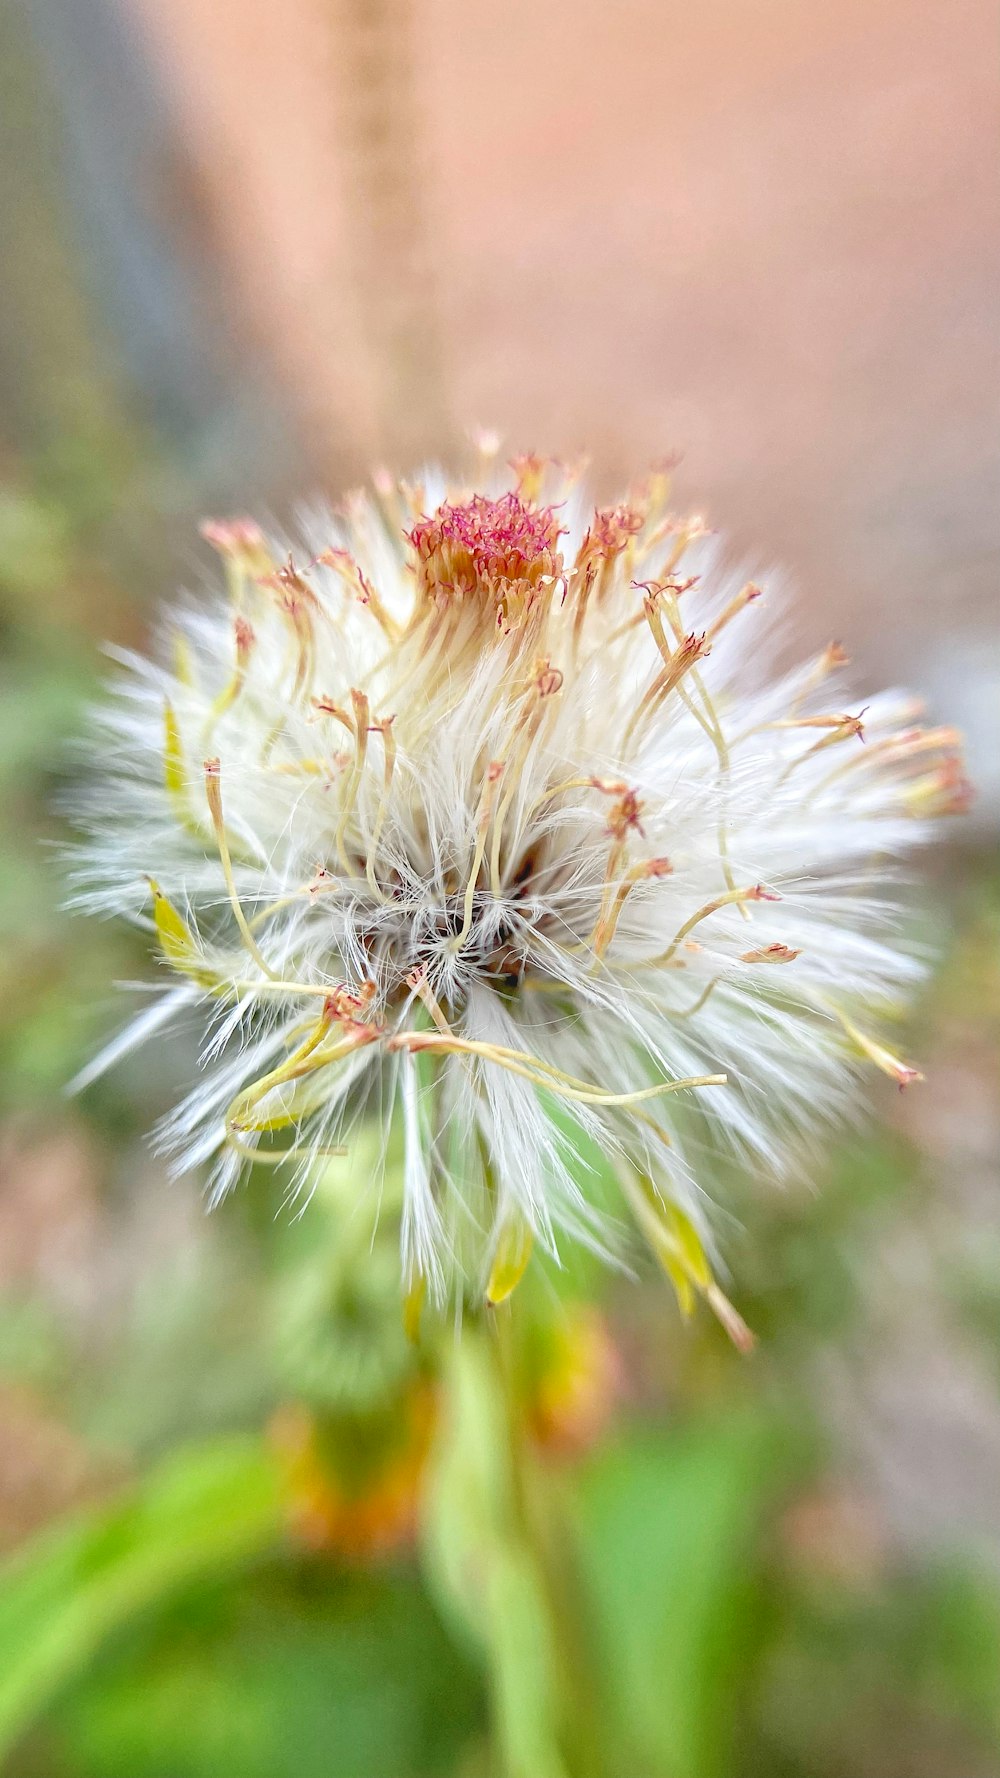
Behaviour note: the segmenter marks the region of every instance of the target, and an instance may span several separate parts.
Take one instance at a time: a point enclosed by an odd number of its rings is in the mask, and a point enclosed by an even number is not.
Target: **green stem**
[[[601,1770],[599,1724],[595,1703],[597,1690],[585,1637],[585,1615],[574,1554],[567,1539],[554,1492],[537,1463],[528,1438],[518,1374],[517,1333],[514,1302],[508,1301],[491,1314],[487,1329],[503,1412],[509,1467],[510,1499],[516,1535],[536,1574],[545,1613],[554,1668],[563,1763],[566,1778],[598,1778]]]

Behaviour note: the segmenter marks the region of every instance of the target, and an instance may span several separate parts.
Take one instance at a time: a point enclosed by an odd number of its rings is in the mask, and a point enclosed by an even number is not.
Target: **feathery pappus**
[[[226,586],[169,614],[156,661],[121,654],[121,676],[96,716],[89,778],[78,804],[77,905],[147,923],[166,973],[152,1000],[86,1076],[171,1020],[204,1013],[206,1042],[198,1082],[158,1132],[178,1168],[211,1167],[216,1198],[253,1162],[281,1163],[300,1192],[364,1120],[376,1120],[399,1163],[402,1285],[411,1306],[471,1289],[496,1303],[517,1285],[536,1243],[555,1255],[564,1236],[622,1253],[624,1225],[636,1224],[670,1275],[684,1310],[703,1295],[739,1342],[747,1332],[713,1277],[709,1191],[713,1149],[771,1175],[798,1164],[830,1125],[850,1114],[869,1064],[904,1084],[917,1077],[884,1036],[921,972],[901,945],[893,885],[900,856],[969,798],[954,730],[919,726],[913,699],[889,692],[859,711],[845,696],[840,645],[776,677],[774,601],[725,572],[703,523],[671,514],[667,471],[653,473],[619,505],[594,511],[575,472],[533,456],[503,468],[485,453],[472,486],[432,473],[409,485],[383,476],[335,513],[311,518],[293,547],[246,520],[206,523]]]

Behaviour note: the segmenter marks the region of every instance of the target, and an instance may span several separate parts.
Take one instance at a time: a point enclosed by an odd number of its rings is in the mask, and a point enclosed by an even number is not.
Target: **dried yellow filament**
[[[230,851],[223,818],[220,764],[218,758],[204,761],[206,796],[230,903],[247,950],[264,974],[273,981],[277,978],[275,972],[263,957],[252,932],[239,899],[233,872]]]
[[[215,725],[231,707],[242,690],[255,641],[255,633],[245,618],[237,616],[234,623],[235,661],[233,673],[228,683],[212,704],[204,729],[202,746],[208,748]]]
[[[875,761],[895,763],[927,751],[939,751],[947,755],[960,747],[962,738],[959,731],[953,728],[942,727],[934,729],[907,731],[900,735],[893,734],[869,743],[836,766],[818,785],[814,794],[819,795],[843,775],[871,765]]]
[[[366,862],[366,874],[370,889],[382,903],[388,900],[378,883],[375,874],[375,863],[388,805],[396,758],[396,744],[393,730],[394,716],[389,716],[376,725],[382,736],[384,759],[383,783]]]
[[[577,663],[579,656],[579,647],[585,624],[590,597],[597,574],[597,567],[591,559],[582,566],[576,564],[569,574],[569,585],[573,587],[574,595],[574,610],[571,643],[573,660]]]
[[[639,882],[670,874],[672,868],[666,859],[656,858],[635,864],[623,878],[609,906],[597,922],[589,941],[595,953],[595,965],[605,954],[614,936],[627,898]]]
[[[493,761],[488,768],[481,795],[475,847],[464,897],[462,926],[450,942],[449,950],[460,951],[467,940],[473,922],[474,900],[479,873],[483,863],[490,820],[498,786],[504,771],[503,762]]]
[[[401,633],[399,625],[390,616],[377,591],[361,570],[359,565],[347,551],[331,548],[322,552],[317,559],[317,565],[330,566],[363,606],[369,610],[391,643],[397,643]]]
[[[807,728],[838,730],[845,728],[856,734],[860,733],[863,712],[857,716],[843,713],[815,715],[807,717],[779,719],[763,725],[758,729],[745,732],[749,734],[771,730],[781,730]]]
[[[351,715],[326,696],[312,698],[311,703],[318,715],[327,715],[340,722],[347,730],[353,740],[355,732],[354,723]]]
[[[833,640],[816,659],[801,689],[793,701],[792,708],[798,709],[815,688],[825,680],[837,667],[847,665],[849,658],[840,644]]]
[[[285,1164],[290,1160],[301,1156],[310,1160],[343,1157],[349,1152],[345,1146],[319,1146],[294,1144],[276,1151],[263,1151],[242,1139],[233,1129],[226,1129],[226,1145],[254,1164],[277,1167]]]
[[[685,1020],[692,1018],[703,1008],[723,978],[718,975],[710,980],[694,1002],[685,1009],[677,1011],[671,1010],[669,1016],[674,1019]]]
[[[354,1050],[376,1040],[378,1034],[370,1027],[356,1026],[329,1048],[321,1047],[331,1024],[331,1016],[326,1012],[300,1047],[282,1063],[259,1078],[233,1100],[225,1116],[226,1139],[234,1137],[238,1140],[241,1132],[262,1133],[271,1128],[279,1128],[296,1120],[286,1114],[259,1122],[253,1120],[254,1111],[268,1093],[345,1059]]]
[[[299,702],[314,676],[315,644],[312,616],[312,609],[316,604],[315,595],[295,569],[290,557],[287,564],[270,581],[277,586],[279,608],[290,624],[297,654],[297,666],[290,696],[293,702]]]
[[[745,609],[747,605],[761,596],[761,588],[750,581],[728,603],[719,616],[706,630],[706,642],[710,645],[728,624]]]
[[[672,655],[672,651],[664,630],[658,607],[660,599],[663,595],[663,589],[658,585],[644,595],[641,617],[648,624],[655,643],[665,665],[669,665]]]
[[[575,952],[592,949],[596,935],[601,931],[613,899],[613,886],[618,879],[622,863],[626,853],[625,839],[615,838],[610,849],[603,882],[600,907],[595,924],[588,939],[560,947],[567,952]]]
[[[665,579],[670,577],[692,542],[708,533],[701,515],[693,515],[680,527],[675,545],[659,570],[660,576]]]
[[[894,1079],[901,1088],[924,1079],[919,1070],[904,1062],[885,1046],[869,1036],[857,1027],[838,1005],[825,999],[818,1003],[836,1018],[847,1035],[860,1051],[884,1073]]]
[[[716,749],[722,783],[723,810],[717,827],[717,841],[724,880],[730,890],[734,889],[735,883],[728,855],[728,838],[726,830],[731,774],[731,756],[728,742],[711,698],[696,665],[692,665],[689,676],[702,702],[704,715],[699,712],[682,683],[676,686],[677,693],[689,711],[700,723]],[[671,627],[678,641],[684,639],[676,595],[665,590],[665,603]],[[741,904],[743,918],[749,918],[746,907]]]
[[[490,858],[490,883],[494,898],[499,899],[502,892],[500,861],[504,824],[515,796],[528,755],[548,710],[551,706],[552,692],[534,689],[515,724],[506,753],[508,786],[500,802],[494,819]],[[562,675],[552,690],[558,691]]]
[[[649,1087],[624,1093],[609,1093],[593,1084],[578,1080],[530,1053],[484,1042],[429,1032],[399,1032],[387,1040],[387,1049],[401,1048],[480,1056],[530,1080],[535,1084],[575,1102],[609,1106],[631,1105],[652,1097],[682,1089],[713,1085],[726,1085],[728,1077],[722,1073],[661,1082]]]
[[[639,727],[657,711],[673,690],[680,690],[680,682],[688,673],[692,673],[696,663],[707,651],[704,637],[691,636],[683,637],[677,649],[667,654],[665,666],[648,688],[634,711],[626,730],[622,750],[627,751]]]
[[[755,1342],[753,1334],[716,1282],[700,1237],[690,1217],[676,1204],[662,1200],[647,1176],[636,1179],[628,1167],[618,1170],[622,1188],[652,1249],[673,1285],[682,1314],[688,1317],[693,1309],[695,1292],[702,1296],[738,1349],[745,1353],[751,1351]]]
[[[849,727],[853,733],[860,734],[862,713],[856,717],[846,713],[825,713],[806,716],[781,718],[762,723],[741,732],[735,744],[741,744],[755,735],[766,732],[805,729],[838,730],[843,727]]]
[[[615,780],[603,779],[591,774],[566,779],[550,787],[535,800],[529,812],[532,815],[547,802],[574,788],[589,788],[598,790],[602,793],[619,797],[628,793],[628,787],[623,780]]]
[[[176,713],[171,703],[166,701],[164,707],[163,781],[176,821],[187,831],[199,838],[204,838],[203,828],[196,819],[190,805],[188,773],[183,742]]]
[[[330,985],[312,984],[272,977],[263,983],[242,980],[234,981],[228,984],[233,993],[251,992],[264,996],[273,994],[328,998],[331,991]]]
[[[638,1109],[632,1109],[629,1121],[639,1123],[649,1129],[666,1148],[673,1148],[673,1142],[667,1131],[645,1111]]]
[[[367,751],[368,737],[369,707],[367,696],[353,688],[351,693],[353,720],[352,726],[355,742],[355,757],[349,772],[346,787],[342,793],[341,810],[335,837],[335,846],[340,863],[345,876],[352,877],[357,874],[346,850],[346,831],[355,810],[357,795],[363,775]]]
[[[303,899],[312,899],[320,894],[338,891],[342,887],[340,878],[330,876],[324,871],[310,882],[268,904],[253,915],[248,923],[253,931],[279,912]]]
[[[326,1010],[310,1031],[302,1044],[281,1062],[240,1092],[230,1104],[225,1120],[227,1128],[244,1129],[255,1127],[249,1120],[252,1113],[263,1097],[274,1088],[300,1077],[329,1031],[331,1022],[330,1014]]]
[[[835,725],[831,725],[831,732],[823,736],[816,742],[793,759],[780,774],[777,781],[779,785],[785,782],[795,769],[820,751],[845,740],[853,738],[861,738],[861,727],[860,718],[845,717]]]
[[[452,1037],[454,1034],[426,978],[423,968],[413,971],[407,978],[407,983],[419,997],[427,1009],[437,1029],[447,1037]]]
[[[778,901],[780,897],[758,885],[734,889],[706,903],[683,924],[666,950],[649,961],[644,967],[655,967],[669,964],[679,946],[695,926],[715,912],[728,905],[741,905],[751,901],[766,900]]]

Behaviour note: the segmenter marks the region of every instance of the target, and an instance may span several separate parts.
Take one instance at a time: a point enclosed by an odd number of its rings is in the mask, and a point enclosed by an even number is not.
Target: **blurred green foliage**
[[[274,1537],[280,1510],[280,1491],[274,1464],[255,1449],[207,1447],[173,1461],[120,1504],[50,1530],[8,1568],[0,1611],[0,1646],[4,1651],[0,1689],[0,1747],[9,1743],[68,1675],[74,1675],[113,1630],[172,1593],[190,1577],[228,1566],[236,1559],[254,1554]]]
[[[672,1437],[650,1433],[610,1449],[582,1478],[579,1509],[608,1699],[606,1768],[714,1778],[731,1770],[736,1699],[745,1697],[749,1663],[755,1652],[754,1617],[760,1580],[754,1556],[762,1519],[790,1465],[791,1450],[763,1413],[736,1412],[693,1422]]]

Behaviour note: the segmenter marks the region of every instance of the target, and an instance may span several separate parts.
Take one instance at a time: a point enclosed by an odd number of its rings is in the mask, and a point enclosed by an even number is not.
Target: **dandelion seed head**
[[[80,794],[76,900],[83,909],[147,920],[163,970],[164,1020],[140,1014],[136,1040],[168,1018],[202,1014],[207,1038],[199,1079],[159,1132],[178,1167],[211,1165],[218,1197],[253,1163],[281,1164],[296,1193],[373,1118],[400,1159],[402,1281],[409,1301],[471,1289],[496,1302],[515,1288],[536,1243],[558,1257],[567,1238],[620,1255],[635,1224],[672,1280],[683,1309],[704,1296],[739,1341],[745,1334],[710,1265],[712,1152],[728,1152],[764,1175],[809,1163],[830,1126],[857,1110],[862,1073],[873,1065],[905,1086],[916,1074],[885,1038],[921,971],[899,938],[898,869],[902,856],[969,800],[954,730],[918,726],[912,700],[890,691],[858,711],[845,691],[840,643],[790,673],[768,676],[781,614],[767,589],[728,574],[703,520],[672,515],[665,468],[609,509],[587,509],[576,472],[528,455],[505,471],[490,457],[480,487],[396,484],[385,472],[333,516],[314,517],[292,547],[245,519],[206,522],[201,533],[222,561],[224,586],[168,616],[156,658],[122,657],[120,678],[95,718],[91,773]]]

